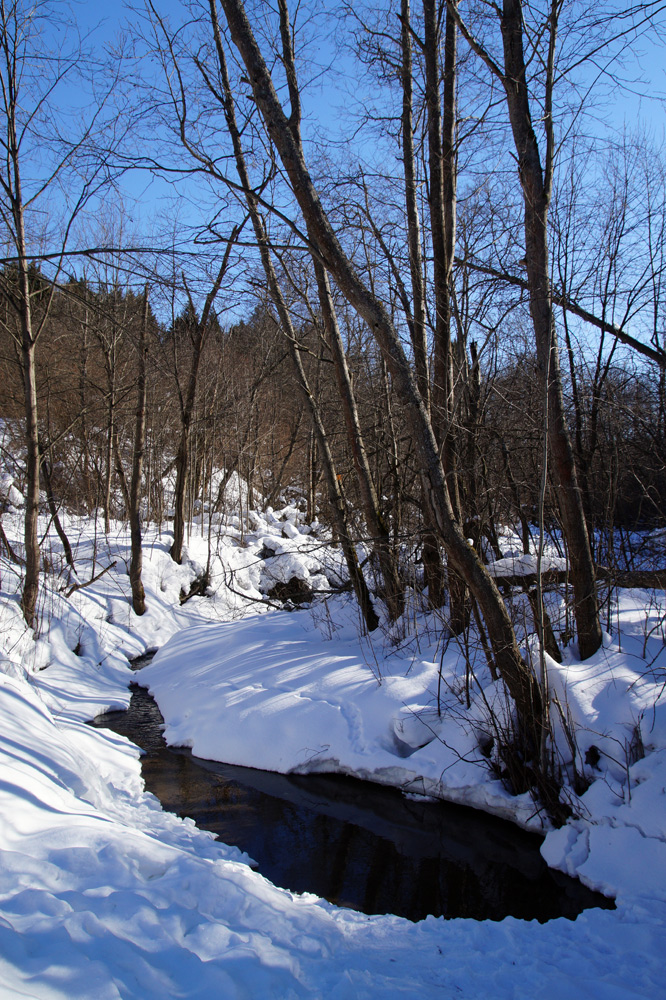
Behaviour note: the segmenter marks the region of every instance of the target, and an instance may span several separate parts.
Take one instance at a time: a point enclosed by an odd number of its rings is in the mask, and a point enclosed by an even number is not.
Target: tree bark
[[[430,409],[430,381],[428,367],[425,290],[418,204],[413,132],[413,82],[411,29],[409,0],[401,0],[401,66],[402,98],[401,132],[405,183],[405,200],[410,271],[412,290],[412,312],[410,330],[418,386],[426,409]]]
[[[140,508],[145,444],[146,416],[146,369],[148,310],[148,289],[146,285],[137,347],[138,363],[137,396],[132,472],[129,493],[129,514],[131,545],[131,554],[129,576],[132,594],[133,609],[136,615],[141,616],[145,613],[146,608],[144,587],[142,581],[142,538]]]
[[[425,90],[427,117],[429,180],[429,201],[433,264],[433,277],[435,308],[433,392],[433,427],[444,456],[444,466],[448,476],[451,496],[455,506],[457,489],[452,461],[453,379],[453,361],[451,349],[451,310],[450,287],[455,239],[455,175],[454,152],[455,126],[455,73],[456,41],[455,24],[447,13],[444,84],[446,120],[443,124],[440,88],[438,6],[436,0],[424,0],[424,44],[426,79]]]
[[[425,93],[427,115],[430,221],[432,245],[435,312],[432,414],[433,427],[440,451],[455,518],[462,523],[457,464],[457,452],[454,424],[455,409],[453,360],[451,336],[451,287],[456,228],[455,101],[457,47],[457,35],[455,22],[447,9],[445,25],[443,93],[443,111],[440,93],[440,58],[439,5],[436,0],[423,0],[424,19]],[[449,599],[449,625],[453,634],[462,634],[469,622],[469,610],[464,582],[453,566],[448,566]],[[426,549],[431,574],[432,542]]]
[[[501,22],[505,68],[504,83],[511,126],[518,158],[519,175],[524,197],[524,218],[526,257],[532,322],[534,327],[539,368],[547,386],[547,433],[554,477],[571,566],[570,576],[574,592],[576,625],[581,658],[586,659],[596,652],[602,640],[591,550],[564,404],[558,345],[551,297],[547,226],[552,170],[552,148],[547,151],[546,170],[542,168],[538,143],[532,125],[523,46],[522,0],[504,0]],[[555,24],[551,22],[551,47],[554,43]],[[547,87],[552,87],[552,78],[547,81]]]
[[[24,582],[21,599],[21,607],[27,625],[31,628],[36,628],[36,609],[39,587],[40,552],[38,534],[39,496],[39,460],[35,344],[32,338],[28,278],[27,273],[20,277],[25,290],[21,293],[25,299],[22,318],[22,356],[24,387],[26,462],[25,521],[24,529],[25,565]]]

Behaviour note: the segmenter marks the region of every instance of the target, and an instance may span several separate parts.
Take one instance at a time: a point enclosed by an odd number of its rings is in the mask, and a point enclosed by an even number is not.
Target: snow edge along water
[[[235,647],[239,664],[248,651],[247,621],[218,622],[235,609],[197,600],[180,607],[179,592],[197,572],[197,546],[185,567],[170,565],[166,538],[147,537],[146,581],[151,609],[145,621],[133,618],[127,602],[128,580],[115,572],[68,602],[51,592],[51,630],[36,643],[26,634],[5,572],[2,611],[3,674],[0,678],[1,815],[0,914],[0,995],[46,997],[258,996],[263,997],[533,996],[658,997],[663,986],[664,963],[661,950],[665,912],[663,717],[658,707],[645,730],[646,757],[627,767],[629,797],[617,771],[606,771],[585,795],[588,816],[547,835],[543,850],[548,862],[618,896],[615,913],[587,911],[574,924],[559,920],[543,926],[508,919],[497,925],[429,919],[416,926],[398,918],[368,918],[277,889],[243,864],[242,856],[168,813],[143,791],[136,750],[120,738],[89,729],[84,720],[104,710],[127,705],[128,658],[151,646],[163,647],[151,671],[162,670],[179,642],[185,642],[192,658],[199,628],[237,630]],[[308,749],[316,755],[322,744],[322,711],[327,743],[343,734],[341,759],[376,761],[395,750],[396,729],[385,725],[400,704],[404,723],[396,738],[419,743],[409,708],[432,668],[415,663],[405,679],[382,660],[383,684],[358,675],[359,655],[350,629],[336,621],[335,652],[312,648],[312,622],[289,614],[282,626],[278,615],[262,618],[265,640],[252,652],[270,673],[270,653],[278,650],[272,626],[283,628],[279,686],[251,689],[247,678],[228,672],[215,682],[226,687],[236,721],[285,723],[295,704],[305,706],[308,726],[282,748],[283,757]],[[618,705],[634,682],[631,626],[622,648],[609,642],[595,666],[564,665],[574,707],[614,747],[606,717],[631,719],[642,710],[640,700],[618,716]],[[313,678],[308,682],[302,642],[325,683],[323,709],[313,702]],[[183,697],[166,725],[186,739]],[[410,754],[410,764],[434,754],[433,741]],[[109,547],[120,551],[128,540],[119,525]],[[640,596],[624,612],[627,623],[635,622]],[[80,565],[91,540],[81,524]]]

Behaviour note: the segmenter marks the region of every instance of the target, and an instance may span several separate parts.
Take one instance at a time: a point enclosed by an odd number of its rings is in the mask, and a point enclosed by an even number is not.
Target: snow
[[[538,570],[539,562],[535,554],[515,553],[500,559],[494,560],[489,564],[489,572],[494,577],[516,577],[534,575]],[[541,571],[544,575],[550,571],[566,571],[566,559],[551,553],[545,553],[541,561]]]
[[[322,635],[309,613],[276,612],[256,620],[201,626],[181,631],[167,643],[136,679],[156,697],[166,721],[165,738],[169,744],[191,747],[196,756],[285,773],[327,771],[350,774],[402,788],[484,808],[529,825],[535,807],[528,794],[517,800],[486,769],[473,723],[461,728],[456,698],[447,698],[447,711],[440,718],[431,696],[437,685],[438,664],[430,660],[406,661],[398,656],[379,661],[380,650],[360,645],[349,610],[335,603],[338,620],[334,642]]]
[[[275,887],[249,867],[247,856],[167,812],[143,789],[137,749],[120,736],[84,724],[99,712],[128,704],[130,677],[153,689],[166,720],[166,738],[212,758],[284,771],[337,770],[483,807],[531,827],[543,822],[528,796],[511,797],[479,751],[493,698],[503,711],[502,692],[476,657],[468,710],[459,649],[441,648],[436,628],[400,642],[387,627],[378,639],[359,639],[352,604],[336,598],[297,612],[270,611],[265,596],[269,577],[331,580],[342,570],[319,527],[306,525],[295,508],[245,520],[221,518],[211,569],[213,597],[179,601],[208,562],[206,540],[193,533],[182,567],[169,560],[169,534],[146,530],[144,582],[149,612],[137,619],[128,603],[128,533],[116,524],[107,540],[90,520],[66,518],[81,582],[117,560],[97,582],[66,595],[66,571],[59,572],[57,539],[51,543],[52,572],[42,589],[39,641],[21,624],[16,566],[1,560],[0,642],[0,997],[65,998],[355,998],[599,998],[663,997],[666,908],[666,710],[664,706],[664,595],[626,592],[614,616],[615,626],[597,655],[582,665],[569,647],[562,666],[548,660],[551,687],[578,742],[573,754],[560,720],[564,764],[593,782],[577,803],[579,815],[560,830],[548,830],[542,851],[548,863],[617,898],[616,911],[587,910],[573,922],[558,918],[544,925],[508,918],[498,923],[429,918],[416,924],[394,916],[369,917]],[[20,511],[8,510],[2,523],[13,546],[20,551]],[[127,659],[155,646],[160,652],[139,675],[131,675]]]

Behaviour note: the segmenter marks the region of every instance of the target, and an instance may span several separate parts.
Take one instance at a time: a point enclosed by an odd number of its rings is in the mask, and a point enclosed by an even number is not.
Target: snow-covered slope
[[[21,625],[14,570],[2,562],[0,710],[0,997],[50,998],[338,998],[581,998],[662,997],[665,974],[666,876],[664,721],[659,695],[663,638],[649,621],[662,612],[635,593],[618,615],[623,628],[585,668],[573,659],[552,673],[579,726],[582,752],[594,745],[600,752],[596,780],[581,800],[583,816],[545,838],[546,859],[617,896],[616,911],[588,910],[575,921],[484,923],[430,918],[416,925],[395,917],[369,917],[275,888],[244,863],[243,855],[162,809],[142,788],[137,751],[122,738],[84,725],[98,711],[127,704],[127,657],[154,645],[164,647],[144,677],[158,695],[172,741],[192,743],[199,752],[280,769],[335,766],[402,783],[418,775],[447,793],[511,808],[513,802],[479,759],[477,731],[484,723],[474,695],[470,714],[464,713],[453,658],[443,660],[442,721],[432,707],[439,662],[429,641],[401,652],[359,641],[342,611],[332,604],[317,624],[309,611],[239,617],[242,599],[223,587],[222,572],[234,567],[236,590],[260,600],[261,547],[276,525],[257,522],[253,539],[228,536],[215,569],[218,598],[178,601],[201,566],[206,546],[192,539],[189,563],[179,568],[168,558],[169,537],[146,536],[147,615],[137,620],[128,605],[127,537],[119,527],[97,557],[97,569],[117,557],[119,564],[96,583],[65,598],[55,583],[44,592],[42,637],[37,644]],[[94,537],[91,524],[73,522],[80,580],[89,580]],[[645,757],[630,763],[637,725]]]

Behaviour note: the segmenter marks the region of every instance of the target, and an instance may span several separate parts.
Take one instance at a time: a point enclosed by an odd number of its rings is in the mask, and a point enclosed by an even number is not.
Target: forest
[[[132,0],[124,6],[45,0],[0,0],[0,956],[0,994],[41,1000],[254,997],[269,1000],[451,997],[650,998],[663,994],[666,874],[666,163],[663,126],[665,4],[601,0]],[[159,752],[183,760],[253,771],[260,790],[281,776],[286,800],[316,808],[317,864],[332,873],[336,891],[276,876],[242,839],[245,813],[230,790],[216,791],[224,818],[241,818],[229,840],[147,789],[152,763],[104,714],[126,710],[140,687],[153,697]],[[417,855],[429,831],[424,811],[452,806],[476,809],[483,850],[471,845],[460,813],[449,821],[460,874],[442,889],[439,833],[434,858]],[[490,862],[508,857],[527,834],[539,839],[532,858],[517,865],[529,906],[510,882],[506,907],[483,917],[466,908],[478,883],[500,896]],[[382,785],[402,803],[379,808],[380,843],[358,909],[339,886],[364,880],[351,849],[364,844],[371,799]],[[393,836],[408,897],[424,886],[442,897],[403,914],[391,897]],[[347,805],[323,803],[323,777],[366,782]],[[557,883],[563,908],[537,912],[537,869]],[[261,842],[298,862],[306,838],[287,849],[260,815]],[[354,820],[341,835],[322,832],[326,812]],[[592,892],[576,910],[573,877]]]
[[[132,532],[131,586],[134,612],[143,614],[141,524],[173,522],[172,560],[181,564],[193,515],[220,513],[227,479],[237,472],[265,508],[291,500],[331,527],[366,629],[409,627],[410,605],[432,609],[446,635],[473,634],[516,705],[516,731],[505,754],[516,787],[534,781],[547,810],[560,822],[559,781],[552,754],[544,651],[557,660],[575,636],[582,661],[597,653],[617,587],[663,585],[663,567],[644,561],[645,533],[663,526],[666,413],[663,290],[666,232],[664,161],[651,123],[613,114],[622,91],[641,92],[640,46],[659,36],[661,8],[648,4],[613,14],[581,4],[486,4],[360,5],[315,11],[226,0],[162,11],[153,2],[131,13],[124,34],[91,51],[60,4],[2,4],[3,149],[2,396],[5,465],[25,498],[23,552],[2,539],[6,554],[22,567],[21,606],[27,626],[37,626],[42,562],[39,517],[46,509],[73,571],[75,562],[60,511],[127,522]],[[131,232],[133,213],[122,186],[138,175],[167,189],[150,228]],[[488,571],[509,529],[537,559],[535,571],[520,579]],[[541,668],[533,671],[519,647],[512,596],[515,586],[528,597]],[[541,572],[546,543],[566,561],[558,573]],[[554,619],[546,598],[555,589],[561,596]],[[337,120],[325,110],[338,100]]]

